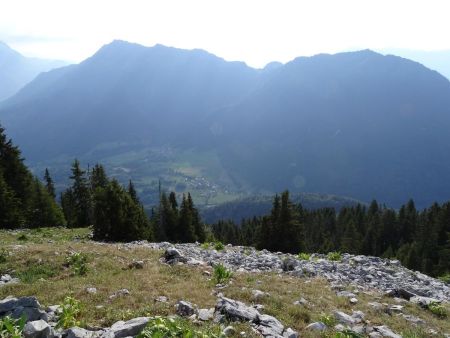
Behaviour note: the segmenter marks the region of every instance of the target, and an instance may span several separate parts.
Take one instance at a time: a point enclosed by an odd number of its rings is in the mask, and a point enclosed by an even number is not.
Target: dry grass
[[[214,307],[216,300],[214,283],[202,272],[210,267],[167,266],[158,262],[162,252],[141,248],[129,249],[121,244],[101,244],[88,241],[88,229],[45,229],[40,231],[26,231],[19,233],[0,231],[0,247],[6,249],[10,254],[4,263],[0,263],[0,273],[7,272],[20,277],[28,282],[0,288],[0,300],[9,295],[20,296],[36,296],[43,305],[47,306],[61,303],[66,296],[70,295],[81,301],[83,307],[81,321],[88,327],[108,326],[116,321],[144,315],[170,315],[175,313],[174,305],[181,299],[197,304],[199,308]],[[283,324],[299,331],[302,337],[335,337],[333,332],[321,334],[305,331],[307,323],[319,320],[322,315],[330,315],[335,310],[340,310],[350,314],[352,310],[362,310],[371,324],[385,324],[398,333],[405,332],[414,327],[403,318],[374,310],[366,303],[373,301],[383,302],[393,304],[393,299],[384,298],[379,294],[358,293],[358,305],[352,306],[346,299],[337,297],[324,279],[295,278],[285,275],[236,273],[231,283],[221,291],[225,296],[243,301],[248,304],[253,303],[251,289],[258,289],[270,294],[257,302],[265,307],[264,313],[273,315],[280,320]],[[450,333],[450,320],[438,318],[429,312],[410,304],[404,304],[405,312],[426,320],[427,328],[432,328],[441,333]],[[76,276],[70,268],[64,266],[67,255],[73,251],[86,253],[88,257],[88,273],[83,276]],[[144,260],[145,264],[143,269],[128,269],[128,264],[134,260]],[[110,299],[111,295],[123,288],[130,290],[130,295]],[[247,324],[237,324],[238,331],[246,331],[249,338],[255,336]],[[292,303],[302,297],[310,303],[306,306],[296,305]],[[157,296],[166,296],[169,300],[168,304],[154,301]],[[88,294],[86,287],[96,287],[97,294]],[[27,240],[17,240],[25,233]]]

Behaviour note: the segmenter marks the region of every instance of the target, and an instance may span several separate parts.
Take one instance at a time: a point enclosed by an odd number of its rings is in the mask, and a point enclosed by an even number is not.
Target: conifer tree
[[[57,198],[56,197],[55,189],[54,184],[49,172],[48,167],[47,169],[46,167],[44,176],[45,186],[48,192],[53,199]]]
[[[71,194],[66,198],[63,196],[64,203],[63,204],[66,218],[69,226],[82,227],[90,226],[92,223],[92,217],[91,190],[89,188],[85,170],[81,169],[79,161],[75,159],[72,165],[70,178],[72,181],[72,187],[66,192]],[[73,214],[66,213],[66,210],[70,210]],[[72,205],[68,205],[68,203],[73,203]]]
[[[135,203],[140,203],[138,196],[133,183],[131,179],[129,180],[128,189],[128,193]]]
[[[39,181],[35,178],[24,164],[19,148],[13,145],[12,141],[6,137],[4,129],[0,125],[0,200],[1,204],[0,209],[0,227],[14,228],[24,226],[45,226],[64,225],[65,221],[62,216],[61,211],[54,199]]]
[[[180,241],[186,243],[191,243],[196,241],[197,237],[195,233],[195,229],[193,223],[193,216],[192,211],[189,205],[188,199],[186,197],[183,193],[182,204],[181,202],[179,221],[179,227],[181,231]]]
[[[206,235],[204,225],[202,224],[198,210],[195,208],[192,197],[191,196],[189,192],[188,194],[187,201],[188,205],[192,218],[192,226],[194,229],[195,236],[196,240],[200,242],[204,242],[206,238]],[[231,243],[233,242],[228,242]]]
[[[105,170],[103,166],[99,164],[96,164],[91,170],[89,178],[91,191],[94,192],[98,188],[106,188],[109,182]]]
[[[20,201],[16,198],[14,192],[7,186],[0,169],[0,228],[16,228],[21,227],[24,223],[24,217],[21,212],[20,207]]]

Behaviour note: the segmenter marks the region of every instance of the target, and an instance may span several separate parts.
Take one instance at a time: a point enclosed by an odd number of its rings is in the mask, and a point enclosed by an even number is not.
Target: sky
[[[286,62],[296,57],[368,48],[377,50],[406,49],[429,51],[450,50],[450,0],[309,0],[127,0],[0,0],[0,39],[24,55],[79,62],[93,54],[103,45],[115,39],[121,39],[149,46],[160,44],[186,49],[201,48],[226,59],[243,61],[254,67],[262,67],[270,61]]]

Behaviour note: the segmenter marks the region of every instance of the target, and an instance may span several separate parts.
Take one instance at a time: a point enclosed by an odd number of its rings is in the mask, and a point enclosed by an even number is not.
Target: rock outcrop
[[[253,248],[238,246],[227,246],[223,251],[204,249],[198,244],[187,244],[151,243],[144,241],[123,244],[130,247],[146,247],[165,251],[163,259],[169,264],[196,262],[196,265],[201,264],[214,266],[220,263],[236,271],[249,272],[263,272],[272,271],[301,277],[316,276],[324,277],[332,284],[341,284],[354,285],[364,290],[374,289],[407,299],[417,296],[432,298],[436,300],[450,301],[450,286],[439,280],[418,272],[403,267],[399,261],[370,256],[343,254],[340,261],[329,261],[324,254],[313,254],[309,260],[299,260],[295,255],[279,253],[273,253],[266,250],[258,251]]]

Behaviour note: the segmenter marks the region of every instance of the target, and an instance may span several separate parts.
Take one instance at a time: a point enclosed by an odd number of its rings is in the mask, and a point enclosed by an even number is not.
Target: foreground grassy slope
[[[196,304],[201,308],[215,307],[216,299],[214,282],[203,272],[211,267],[167,266],[158,262],[162,252],[141,248],[133,248],[120,244],[106,244],[89,241],[89,229],[59,229],[50,229],[14,231],[0,231],[0,250],[4,259],[0,260],[0,274],[8,273],[21,279],[22,283],[0,287],[0,300],[8,296],[36,296],[44,306],[62,303],[65,296],[71,295],[82,302],[81,320],[86,327],[108,326],[116,321],[146,315],[170,315],[175,313],[174,305],[179,300],[186,300]],[[358,304],[352,306],[347,299],[337,297],[325,280],[316,278],[295,278],[286,275],[235,273],[231,283],[221,291],[225,296],[251,304],[252,300],[251,290],[258,289],[271,294],[257,302],[265,306],[264,313],[277,317],[283,324],[299,331],[302,337],[334,337],[334,332],[319,334],[304,330],[307,324],[332,315],[333,310],[340,310],[350,314],[352,310],[362,310],[373,325],[387,325],[396,332],[403,333],[404,337],[428,337],[426,330],[432,328],[441,334],[450,332],[450,321],[436,316],[412,304],[406,302],[404,312],[422,318],[427,323],[424,328],[415,327],[401,317],[374,310],[367,303],[377,301],[383,303],[396,304],[392,298],[387,298],[376,292],[358,294]],[[84,252],[88,258],[88,273],[83,276],[75,276],[72,268],[64,266],[69,252]],[[143,269],[129,269],[128,264],[134,260],[141,260],[145,262]],[[247,324],[239,324],[238,331],[246,331],[249,338],[255,335]],[[110,298],[117,291],[124,288],[129,290],[129,295]],[[304,298],[310,303],[305,306],[294,305],[293,301]],[[168,303],[155,302],[157,296],[167,296]],[[89,287],[96,287],[97,293],[92,295],[85,290]]]

